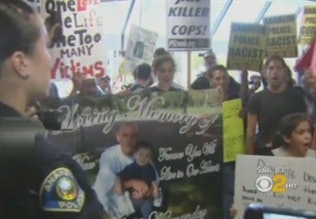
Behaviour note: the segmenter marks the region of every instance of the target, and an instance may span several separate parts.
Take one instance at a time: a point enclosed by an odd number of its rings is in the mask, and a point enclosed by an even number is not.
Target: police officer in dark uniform
[[[14,152],[15,156],[3,156],[10,149],[4,149],[5,144],[0,144],[0,219],[6,219],[58,219],[101,219],[103,211],[94,191],[90,186],[87,178],[79,165],[68,156],[54,149],[50,143],[42,135],[35,135],[34,142],[26,154],[19,151]],[[25,119],[27,107],[31,101],[44,99],[48,94],[49,90],[51,61],[46,46],[48,42],[48,35],[42,20],[36,12],[26,3],[22,0],[0,0],[0,117],[0,121],[5,117]],[[23,133],[11,132],[12,138],[20,139]],[[25,132],[30,131],[25,128]]]

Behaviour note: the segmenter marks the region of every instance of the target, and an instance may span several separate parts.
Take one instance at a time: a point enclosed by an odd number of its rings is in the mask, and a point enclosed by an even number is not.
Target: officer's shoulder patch
[[[74,212],[80,212],[84,204],[85,198],[85,193],[80,187],[70,170],[66,168],[57,168],[50,173],[45,179],[42,184],[40,190],[40,202],[42,207],[45,211]]]

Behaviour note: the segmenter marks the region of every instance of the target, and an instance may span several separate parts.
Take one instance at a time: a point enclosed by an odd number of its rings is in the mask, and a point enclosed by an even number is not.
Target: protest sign
[[[236,99],[223,102],[223,134],[224,156],[224,162],[236,161],[236,155],[240,154],[244,154],[245,150],[245,141],[244,130],[243,119],[239,117],[240,110],[241,112],[242,106],[241,99]]]
[[[153,32],[145,29],[141,27],[134,25],[132,25],[130,32],[128,43],[125,55],[125,64],[126,70],[130,71],[128,72],[133,72],[137,65],[144,63],[152,64],[154,50],[155,50],[156,45],[158,37],[158,33]]]
[[[266,30],[264,26],[258,24],[238,23],[232,23],[229,43],[229,47],[227,61],[227,69],[233,69],[240,70],[244,69],[256,71],[260,71],[262,66],[262,62],[265,57],[266,41]]]
[[[316,7],[315,5],[313,6],[304,6],[304,12],[302,20],[302,24],[300,30],[300,32],[299,43],[305,45],[309,45],[313,38],[316,34]]]
[[[222,124],[221,107],[215,90],[199,91],[198,99],[194,97],[197,92],[175,92],[153,93],[145,91],[139,94],[124,97],[120,96],[105,96],[94,99],[66,99],[58,108],[65,113],[61,131],[49,133],[49,139],[60,144],[60,150],[64,151],[71,155],[87,173],[107,213],[104,218],[112,219],[116,216],[128,215],[136,209],[129,193],[122,195],[116,194],[108,184],[112,182],[116,175],[122,175],[125,164],[116,170],[106,163],[112,161],[117,168],[121,160],[129,161],[132,157],[120,155],[122,159],[118,160],[114,153],[108,158],[108,153],[121,147],[120,151],[126,151],[126,142],[135,143],[136,139],[148,142],[152,145],[151,163],[159,176],[158,191],[161,191],[162,197],[159,204],[156,196],[150,196],[150,214],[147,218],[197,218],[204,219],[213,218],[218,219],[222,218],[222,179],[221,175],[222,163]],[[104,168],[113,172],[102,181],[102,175]],[[136,150],[134,146],[129,147],[132,153]],[[133,218],[139,218],[143,217],[142,213]],[[121,203],[116,206],[112,206],[113,203]],[[122,127],[130,130],[125,132]]]
[[[316,206],[316,168],[310,168],[315,167],[316,163],[315,158],[302,158],[284,157],[262,156],[238,155],[236,164],[235,185],[235,193],[234,202],[238,212],[236,219],[242,219],[245,208],[251,203],[259,203],[265,206],[276,207],[287,209],[293,209],[293,208],[305,210],[315,210]]]
[[[210,1],[206,0],[185,1],[177,0],[166,0],[167,8],[167,46],[169,50],[207,50],[210,46]]]
[[[264,24],[267,28],[268,39],[267,48],[267,56],[275,54],[279,55],[283,57],[297,57],[298,53],[297,42],[297,35],[296,18],[296,14],[286,15],[267,17],[264,18]]]
[[[102,33],[104,28],[104,25],[102,9],[103,5],[97,0],[90,1],[80,0],[77,1],[73,0],[66,1],[58,0],[43,0],[41,3],[41,15],[49,32],[53,29],[55,29],[55,34],[52,38],[52,42],[49,46],[53,61],[53,66],[51,70],[51,78],[55,79],[66,78],[71,78],[73,74],[78,72],[98,78],[104,77],[106,73],[105,62],[106,51],[104,38]]]

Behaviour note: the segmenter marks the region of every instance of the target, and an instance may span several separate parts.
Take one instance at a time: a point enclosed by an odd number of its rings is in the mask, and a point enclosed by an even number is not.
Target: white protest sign
[[[88,1],[84,0],[70,0],[66,1],[58,0],[43,0],[41,3],[41,15],[45,22],[47,29],[51,30],[56,24],[60,25],[55,33],[50,50],[53,61],[53,65],[51,71],[51,77],[54,79],[67,78],[71,78],[73,74],[78,72],[98,78],[104,77],[106,73],[106,47],[103,35],[104,25],[104,16],[102,13],[102,8],[104,4],[101,4],[100,0],[92,0]]]
[[[133,72],[136,66],[145,62],[151,65],[153,59],[153,55],[156,45],[158,37],[158,33],[153,32],[145,29],[141,27],[134,25],[131,28],[127,47],[125,55],[126,66],[126,70]]]
[[[300,158],[284,157],[264,156],[238,155],[236,164],[235,185],[235,193],[234,200],[238,213],[235,219],[242,219],[245,208],[251,203],[259,203],[268,207],[291,208],[306,210],[316,210],[316,159],[312,158]]]
[[[210,0],[167,0],[167,45],[169,50],[201,50],[206,49],[210,47]]]

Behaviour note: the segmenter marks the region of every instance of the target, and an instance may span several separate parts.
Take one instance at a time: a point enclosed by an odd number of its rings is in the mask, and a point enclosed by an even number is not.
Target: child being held
[[[148,186],[152,192],[148,197],[141,199],[135,199],[131,198],[135,211],[140,213],[144,219],[148,218],[153,209],[153,202],[155,197],[157,197],[158,193],[157,173],[152,163],[152,147],[149,142],[145,141],[141,141],[136,144],[136,150],[134,155],[135,159],[134,162],[127,166],[121,171],[117,174],[117,178],[115,182],[114,189],[118,194],[121,194],[123,190],[123,183],[124,181],[132,179],[136,179],[144,181]],[[136,191],[133,187],[124,187],[131,195]]]

